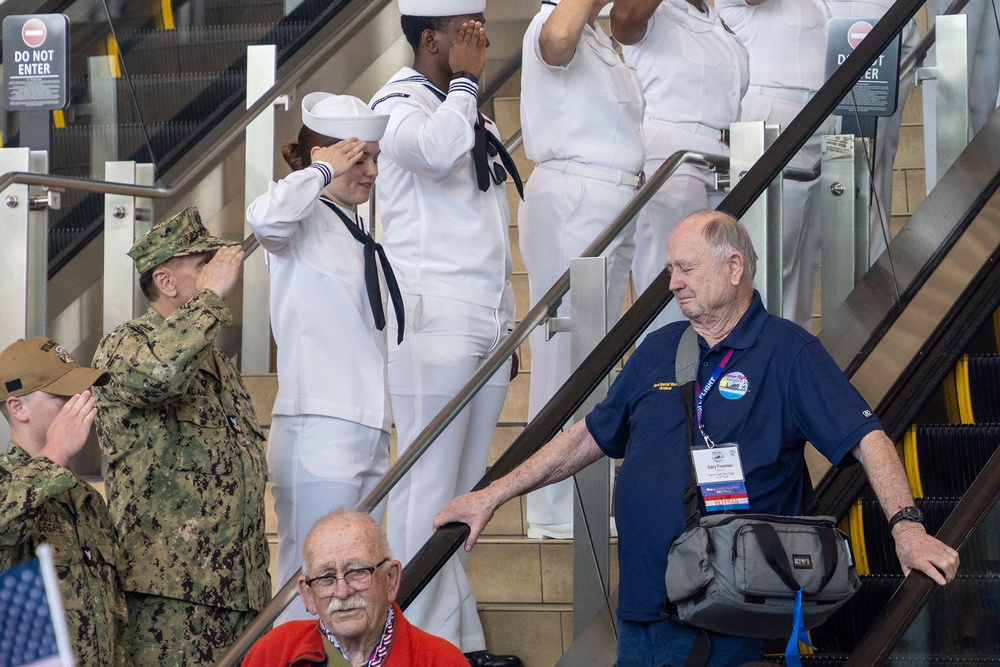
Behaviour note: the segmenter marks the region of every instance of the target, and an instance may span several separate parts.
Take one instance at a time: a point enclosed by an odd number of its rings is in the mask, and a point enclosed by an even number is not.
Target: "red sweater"
[[[325,663],[326,659],[318,621],[291,621],[278,626],[269,632],[253,646],[242,663],[242,667],[311,667]],[[394,636],[385,667],[469,667],[468,661],[457,647],[443,639],[429,634],[410,624],[403,616],[399,607],[393,603],[395,618]]]

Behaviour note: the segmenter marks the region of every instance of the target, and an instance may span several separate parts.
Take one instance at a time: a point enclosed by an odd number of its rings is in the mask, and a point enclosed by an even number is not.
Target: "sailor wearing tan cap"
[[[0,461],[0,572],[34,558],[37,547],[43,543],[50,544],[59,580],[69,637],[79,667],[124,666],[127,615],[117,569],[115,535],[106,505],[94,489],[66,467],[71,458],[83,449],[97,412],[89,387],[106,384],[108,374],[78,365],[63,347],[45,337],[17,341],[0,353],[0,411],[10,424],[11,440]]]
[[[510,284],[509,213],[503,182],[511,176],[520,190],[519,176],[499,140],[495,124],[478,112],[479,81],[486,65],[485,0],[399,0],[403,32],[414,51],[413,67],[404,67],[372,98],[372,109],[390,116],[383,140],[378,194],[386,250],[398,278],[406,307],[405,337],[400,345],[390,342],[388,372],[400,453],[406,450],[422,430],[462,388],[486,358],[504,340],[513,326],[514,302]],[[389,495],[387,534],[394,553],[406,564],[431,534],[434,515],[457,494],[468,490],[484,474],[492,436],[506,395],[510,365],[506,365],[495,374]],[[454,557],[406,611],[422,630],[442,636],[469,652],[484,648],[484,636],[460,556]]]
[[[277,517],[278,545],[277,576],[283,584],[302,566],[303,539],[321,516],[338,507],[354,508],[373,488],[388,467],[391,419],[386,368],[385,310],[398,307],[397,318],[403,320],[402,301],[384,252],[371,236],[372,228],[358,214],[358,205],[369,199],[378,171],[379,144],[389,116],[374,114],[363,101],[350,96],[316,92],[302,99],[302,127],[296,141],[284,145],[282,152],[293,173],[270,185],[247,209],[247,219],[265,251],[271,279],[271,327],[277,346],[278,389],[269,436],[267,457]],[[277,621],[314,619],[298,597]],[[384,508],[378,508],[372,516],[381,523]]]
[[[129,665],[198,665],[214,663],[270,599],[267,540],[264,530],[264,490],[266,478],[264,438],[242,379],[233,363],[215,346],[215,338],[232,317],[224,302],[237,281],[244,253],[237,244],[208,234],[195,209],[189,208],[159,224],[136,241],[129,254],[135,261],[150,308],[143,316],[119,326],[100,342],[93,366],[111,372],[111,383],[98,391],[98,436],[109,463],[106,477],[109,505],[121,541],[122,576],[132,633]]]

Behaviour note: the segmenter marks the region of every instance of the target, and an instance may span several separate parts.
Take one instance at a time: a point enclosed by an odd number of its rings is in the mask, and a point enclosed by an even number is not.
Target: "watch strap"
[[[889,520],[889,530],[891,532],[895,525],[901,521],[910,521],[923,524],[924,520],[922,512],[914,506],[909,506],[901,509],[892,516]]]

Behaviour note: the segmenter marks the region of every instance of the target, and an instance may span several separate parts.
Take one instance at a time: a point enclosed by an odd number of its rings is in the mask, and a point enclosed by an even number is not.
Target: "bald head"
[[[303,554],[304,570],[308,575],[312,568],[321,564],[328,541],[333,536],[346,536],[358,548],[376,555],[378,559],[391,557],[390,549],[386,538],[379,525],[366,513],[353,509],[339,508],[320,518],[314,525],[303,542]]]
[[[725,213],[716,211],[698,211],[681,220],[670,235],[667,244],[667,268],[671,276],[670,287],[683,314],[693,323],[700,334],[712,339],[711,332],[727,333],[751,303],[753,296],[753,277],[756,267],[756,254],[746,230],[737,220]]]
[[[701,237],[707,245],[709,252],[719,261],[726,260],[733,252],[738,253],[743,257],[744,269],[744,280],[752,286],[756,271],[757,255],[748,232],[741,222],[731,215],[722,211],[712,210],[699,210],[680,220],[674,231]]]

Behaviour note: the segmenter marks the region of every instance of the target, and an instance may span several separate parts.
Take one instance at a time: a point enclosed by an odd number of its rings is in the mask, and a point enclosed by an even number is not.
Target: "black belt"
[[[364,269],[366,289],[377,330],[384,330],[386,321],[381,299],[377,266],[375,260],[377,255],[383,271],[398,325],[397,344],[402,343],[404,330],[404,308],[401,294],[394,273],[382,246],[357,224],[349,219],[338,206],[324,199],[319,199],[338,215],[353,237],[364,246]]]

